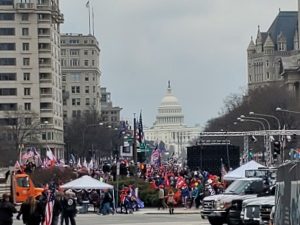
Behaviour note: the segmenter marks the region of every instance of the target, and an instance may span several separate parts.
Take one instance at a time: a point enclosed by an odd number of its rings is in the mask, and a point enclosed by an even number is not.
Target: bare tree
[[[18,154],[20,154],[21,146],[35,145],[39,144],[40,130],[40,119],[38,115],[34,112],[30,111],[26,111],[19,109],[20,110],[6,112],[4,121],[2,119],[1,130],[2,137],[1,140],[1,148],[2,152],[6,152],[5,157],[6,160],[15,160]]]

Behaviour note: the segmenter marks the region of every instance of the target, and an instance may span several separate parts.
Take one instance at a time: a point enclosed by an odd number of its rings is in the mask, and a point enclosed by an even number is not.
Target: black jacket
[[[11,222],[13,217],[13,213],[16,213],[17,211],[14,205],[10,202],[4,201],[4,200],[0,202],[0,221],[3,222]]]

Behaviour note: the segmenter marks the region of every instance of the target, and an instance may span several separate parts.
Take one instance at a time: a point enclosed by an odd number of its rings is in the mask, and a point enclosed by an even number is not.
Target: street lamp
[[[300,112],[296,111],[289,110],[280,108],[281,107],[278,107],[275,109],[276,111],[285,112],[297,114],[300,114]]]
[[[243,115],[241,115],[240,118],[244,119],[248,119],[252,120],[250,119],[255,120],[262,120],[267,123],[268,127],[268,130],[271,130],[270,124],[268,120],[264,118],[260,117],[247,117]]]
[[[244,119],[240,117],[238,117],[237,120],[239,120],[241,122],[251,122],[260,124],[262,126],[263,130],[266,130],[264,123],[258,120],[250,119]]]
[[[255,113],[251,111],[250,113],[249,111],[249,115],[260,116],[272,118],[276,120],[278,125],[278,130],[281,130],[281,126],[280,121],[277,117],[272,115],[266,114]]]

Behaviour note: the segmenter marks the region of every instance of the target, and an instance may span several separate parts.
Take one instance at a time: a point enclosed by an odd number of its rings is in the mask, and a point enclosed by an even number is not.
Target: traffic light
[[[273,150],[273,158],[277,158],[277,155],[280,154],[280,149],[281,145],[279,141],[274,141],[273,144],[274,149]]]

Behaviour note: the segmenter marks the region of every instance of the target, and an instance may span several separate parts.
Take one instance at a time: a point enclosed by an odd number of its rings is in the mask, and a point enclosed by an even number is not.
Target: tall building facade
[[[200,127],[189,127],[184,124],[184,116],[181,105],[180,105],[178,100],[172,93],[170,82],[169,81],[166,95],[162,98],[160,106],[158,108],[158,113],[156,117],[156,120],[151,128],[144,128],[145,139],[149,141],[160,142],[162,141],[165,145],[166,149],[172,154],[174,153],[175,156],[184,158],[186,154],[186,147],[191,145],[191,141],[192,141],[199,137],[201,131]]]
[[[59,7],[59,0],[32,0],[28,1],[16,0],[0,0],[0,6],[1,10],[0,15],[0,117],[2,121],[9,115],[13,115],[16,111],[23,112],[23,115],[30,117],[29,111],[36,114],[40,123],[41,134],[39,138],[39,144],[47,145],[51,148],[58,158],[64,158],[63,121],[61,79],[60,50],[60,25],[63,21],[63,16],[60,12]],[[31,124],[31,118],[27,118],[27,123]]]
[[[251,89],[274,83],[284,84],[288,81],[283,75],[284,68],[291,59],[292,58],[299,58],[299,46],[298,11],[280,11],[270,27],[266,32],[262,32],[259,26],[255,42],[251,39],[250,43],[247,49],[248,69],[248,87]]]
[[[101,121],[102,121],[113,126],[114,127],[118,127],[120,124],[120,112],[123,109],[117,106],[113,106],[113,104],[111,100],[111,93],[107,91],[106,87],[101,87]]]
[[[92,35],[72,34],[61,34],[61,55],[62,77],[63,101],[63,109],[64,119],[67,121],[79,117],[85,113],[85,112],[94,110],[100,114],[101,110],[100,97],[100,76],[101,74],[99,65],[100,51],[99,44],[96,38]]]

